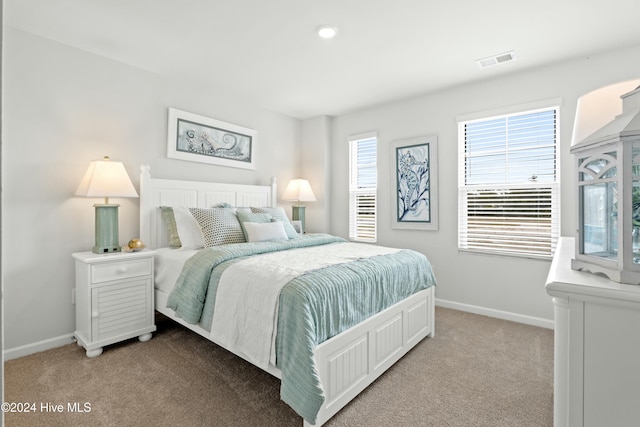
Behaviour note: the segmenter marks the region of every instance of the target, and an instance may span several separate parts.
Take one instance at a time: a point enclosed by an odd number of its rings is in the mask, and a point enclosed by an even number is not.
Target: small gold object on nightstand
[[[129,250],[135,252],[142,250],[146,247],[145,246],[141,240],[137,238],[136,238],[129,240],[128,246]]]

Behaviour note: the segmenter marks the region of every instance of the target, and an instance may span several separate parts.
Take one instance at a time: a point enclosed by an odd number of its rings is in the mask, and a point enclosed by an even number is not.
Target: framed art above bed
[[[172,108],[168,110],[167,157],[176,159],[247,169],[255,169],[253,151],[257,133],[255,130]]]

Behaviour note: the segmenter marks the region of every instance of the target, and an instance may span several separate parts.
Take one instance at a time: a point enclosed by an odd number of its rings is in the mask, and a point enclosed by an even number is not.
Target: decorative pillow
[[[164,207],[160,207],[161,215],[166,226],[169,239],[169,247],[174,249],[179,248],[183,245],[180,240],[176,222],[174,214],[172,207],[166,207],[162,206]]]
[[[230,204],[226,202],[222,202],[217,204],[211,207],[215,208],[232,208],[234,207]]]
[[[283,208],[279,207],[274,208],[264,207],[256,208],[258,207],[251,207],[251,211],[255,213],[268,213],[272,215],[273,219],[278,221],[282,221],[285,231],[290,240],[291,239],[298,238],[299,236],[292,224],[290,222]]]
[[[204,247],[204,242],[200,226],[187,207],[173,207],[173,212],[176,223],[178,233],[182,247],[189,249],[199,249]]]
[[[249,241],[246,229],[243,225],[248,222],[257,223],[270,223],[272,220],[272,215],[267,213],[254,213],[249,210],[239,210],[235,212],[241,227],[246,240]]]
[[[197,208],[189,208],[189,210],[200,226],[205,245],[205,247],[210,247],[223,244],[234,243],[241,243],[246,241],[240,224],[232,208],[213,208],[209,209]]]
[[[244,225],[247,235],[247,241],[250,242],[275,241],[284,240],[289,240],[284,228],[284,223],[280,220],[275,222],[262,223],[252,222],[245,222]]]

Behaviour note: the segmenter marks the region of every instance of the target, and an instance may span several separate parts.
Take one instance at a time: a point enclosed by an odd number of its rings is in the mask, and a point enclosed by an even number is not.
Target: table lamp
[[[297,203],[292,206],[292,220],[298,220],[301,224],[301,232],[305,233],[305,206],[301,205],[300,202],[313,201],[317,201],[308,180],[298,178],[290,181],[283,195],[282,199],[286,201],[294,201]]]
[[[95,244],[92,251],[98,254],[120,252],[118,225],[118,204],[109,204],[109,197],[139,197],[128,175],[122,162],[112,162],[107,155],[103,160],[95,160],[91,162],[75,194],[84,197],[104,197],[104,204],[95,204]]]

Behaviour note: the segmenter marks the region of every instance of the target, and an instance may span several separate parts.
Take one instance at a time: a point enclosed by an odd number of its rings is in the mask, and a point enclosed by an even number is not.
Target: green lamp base
[[[305,206],[298,205],[294,205],[293,207],[292,205],[292,220],[301,222],[301,233],[305,233]]]
[[[121,252],[121,248],[119,244],[118,217],[118,209],[119,205],[105,204],[94,204],[95,212],[95,245],[92,251],[98,254]]]

